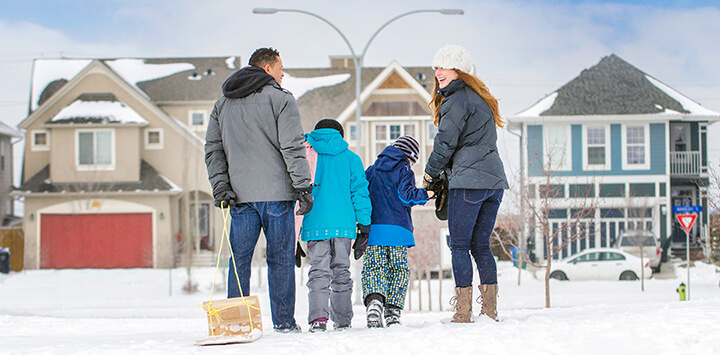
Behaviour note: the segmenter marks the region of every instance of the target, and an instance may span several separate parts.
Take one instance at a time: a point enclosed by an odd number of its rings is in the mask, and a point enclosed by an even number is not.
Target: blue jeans
[[[237,272],[243,296],[250,295],[250,286],[251,264],[255,246],[259,238],[261,227],[267,240],[266,249],[266,255],[268,267],[268,280],[272,319],[275,329],[293,329],[297,326],[294,318],[295,306],[295,262],[294,251],[295,247],[294,228],[294,201],[272,201],[268,202],[253,202],[236,204],[230,211],[232,218],[230,233],[230,242],[237,267]],[[241,296],[236,279],[234,265],[230,259],[228,281],[228,298]]]
[[[448,217],[453,271],[456,287],[465,287],[472,286],[473,276],[472,262],[470,257],[471,253],[478,268],[481,284],[497,284],[497,267],[490,246],[490,237],[493,231],[498,210],[504,193],[503,189],[451,189],[448,202]]]

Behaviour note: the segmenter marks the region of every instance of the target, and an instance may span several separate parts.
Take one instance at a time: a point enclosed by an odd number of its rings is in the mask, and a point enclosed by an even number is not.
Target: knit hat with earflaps
[[[342,124],[336,120],[332,119],[323,119],[319,121],[316,124],[314,129],[328,128],[332,128],[340,132],[342,138],[343,137],[344,139],[344,130]]]
[[[432,64],[432,68],[455,69],[461,70],[466,73],[471,73],[473,68],[473,63],[467,50],[461,46],[451,44],[443,47],[438,50],[435,55]]]
[[[419,152],[419,144],[415,138],[411,136],[407,135],[406,136],[402,136],[397,139],[393,144],[393,146],[399,149],[405,153],[411,160],[414,164],[417,161]]]

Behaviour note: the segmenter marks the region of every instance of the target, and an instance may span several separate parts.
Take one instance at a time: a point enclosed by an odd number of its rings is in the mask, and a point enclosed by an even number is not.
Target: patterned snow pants
[[[370,294],[377,293],[384,296],[386,305],[393,305],[403,310],[408,286],[410,273],[407,261],[407,246],[381,246],[369,245],[364,256],[362,275],[363,300]]]

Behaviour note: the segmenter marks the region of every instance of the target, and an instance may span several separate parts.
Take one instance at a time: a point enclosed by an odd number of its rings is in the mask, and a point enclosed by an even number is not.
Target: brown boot
[[[452,304],[454,299],[455,313],[451,321],[455,323],[468,323],[472,322],[472,285],[467,287],[455,287],[456,295],[451,302]]]
[[[481,312],[478,316],[486,315],[495,321],[499,321],[497,314],[497,300],[498,284],[484,284],[478,286],[480,293]]]

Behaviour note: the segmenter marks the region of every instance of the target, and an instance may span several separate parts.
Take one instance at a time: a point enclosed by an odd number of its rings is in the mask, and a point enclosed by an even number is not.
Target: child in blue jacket
[[[372,203],[372,222],[363,265],[362,275],[363,295],[366,307],[367,327],[383,327],[382,320],[383,315],[387,326],[400,324],[400,315],[404,305],[409,279],[409,269],[407,263],[407,249],[415,245],[411,215],[411,206],[425,204],[429,198],[427,190],[415,187],[415,176],[411,166],[418,160],[419,144],[413,136],[401,136],[392,145],[385,148],[374,163],[365,172],[369,185],[370,198]]]
[[[321,332],[326,330],[328,319],[333,320],[335,330],[349,329],[353,315],[351,297],[353,283],[350,277],[350,261],[349,257],[352,243],[358,234],[366,235],[369,231],[371,218],[371,203],[368,193],[368,183],[365,177],[363,164],[360,157],[348,148],[348,144],[343,138],[343,127],[337,120],[323,119],[316,124],[315,130],[305,135],[307,140],[318,155],[312,192],[314,201],[311,211],[305,215],[302,224],[301,239],[306,242],[311,265],[308,276],[309,301],[308,320],[311,326],[309,332]]]

